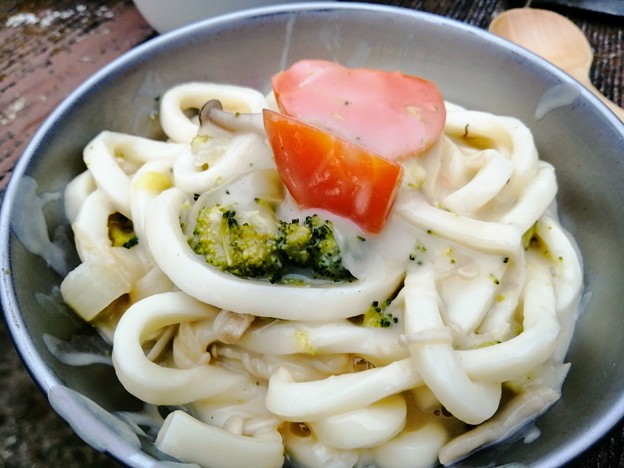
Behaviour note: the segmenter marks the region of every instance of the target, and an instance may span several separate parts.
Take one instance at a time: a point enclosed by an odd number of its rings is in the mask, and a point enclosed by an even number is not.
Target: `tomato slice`
[[[429,148],[440,136],[444,128],[446,113],[443,97],[435,84],[424,79],[397,72],[366,69],[350,69],[329,61],[319,60],[301,60],[288,69],[274,76],[272,81],[274,93],[280,110],[309,124],[326,130],[388,159],[397,160],[420,154]]]
[[[303,208],[321,208],[351,220],[365,231],[373,234],[381,231],[391,207],[402,178],[403,170],[401,165],[377,155],[366,149],[318,128],[304,123],[292,117],[265,109],[263,112],[264,124],[268,139],[273,151],[277,168],[285,185],[299,206]]]

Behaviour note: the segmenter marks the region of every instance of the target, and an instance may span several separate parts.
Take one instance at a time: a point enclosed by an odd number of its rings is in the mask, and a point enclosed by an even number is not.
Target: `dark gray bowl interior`
[[[154,134],[149,117],[157,108],[157,98],[170,86],[193,79],[243,84],[268,92],[270,76],[301,58],[325,58],[350,66],[368,66],[420,75],[438,83],[447,99],[473,109],[519,117],[532,129],[542,158],[555,164],[560,184],[559,202],[564,223],[575,236],[584,255],[587,286],[592,298],[579,323],[568,358],[572,365],[560,402],[535,422],[542,435],[528,446],[520,437],[475,454],[460,466],[499,465],[510,463],[558,467],[592,444],[624,415],[624,366],[620,365],[624,352],[623,289],[620,284],[624,274],[624,172],[623,168],[624,128],[597,100],[568,77],[537,58],[482,31],[443,18],[401,9],[350,4],[314,4],[283,9],[278,7],[209,20],[160,37],[128,53],[81,86],[46,121],[21,158],[5,196],[1,217],[2,265],[2,299],[6,321],[17,348],[32,375],[55,407],[87,442],[132,466],[151,466],[152,456],[161,457],[147,438],[141,440],[145,452],[138,452],[137,441],[121,434],[116,417],[104,416],[91,402],[108,411],[136,410],[142,407],[117,384],[112,369],[104,365],[77,367],[62,364],[49,352],[42,339],[44,333],[65,340],[95,334],[64,307],[57,291],[61,278],[37,255],[30,254],[15,237],[11,224],[19,207],[19,185],[25,175],[37,180],[40,192],[58,192],[82,169],[81,150],[102,128],[148,136]],[[60,203],[51,203],[46,212],[50,232],[58,228],[69,234]],[[75,253],[68,247],[68,260],[75,265]],[[78,398],[65,387],[76,390],[89,400]]]

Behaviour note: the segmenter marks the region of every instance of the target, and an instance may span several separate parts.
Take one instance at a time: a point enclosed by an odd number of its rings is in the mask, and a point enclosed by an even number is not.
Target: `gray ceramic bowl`
[[[558,467],[591,445],[624,415],[624,322],[621,318],[624,301],[624,241],[624,126],[589,93],[558,70],[526,52],[475,28],[434,16],[394,8],[346,4],[314,4],[264,9],[213,19],[161,36],[134,50],[108,66],[75,91],[46,121],[21,157],[5,195],[0,228],[2,255],[1,295],[7,326],[27,367],[56,410],[90,444],[131,466],[153,466],[154,459],[166,459],[153,447],[151,437],[138,437],[118,418],[119,411],[137,411],[142,406],[117,384],[112,367],[96,364],[79,367],[64,364],[51,354],[45,341],[52,337],[79,345],[86,343],[96,353],[107,354],[102,341],[66,309],[59,298],[58,287],[61,279],[40,256],[29,252],[15,234],[16,220],[29,210],[22,196],[34,178],[40,193],[60,193],[66,183],[82,169],[81,149],[102,129],[150,135],[150,115],[156,108],[156,97],[171,85],[194,79],[243,84],[268,92],[270,76],[300,58],[324,58],[350,65],[402,70],[437,81],[447,99],[470,108],[515,116],[524,121],[533,131],[541,157],[555,164],[560,182],[559,198],[563,221],[577,239],[584,254],[587,286],[593,297],[579,323],[568,357],[573,366],[565,383],[561,400],[535,422],[542,435],[528,446],[520,437],[484,450],[461,462],[461,466],[520,464]],[[59,201],[50,201],[44,211],[49,231],[70,235]],[[70,246],[63,251],[71,265],[78,261]]]

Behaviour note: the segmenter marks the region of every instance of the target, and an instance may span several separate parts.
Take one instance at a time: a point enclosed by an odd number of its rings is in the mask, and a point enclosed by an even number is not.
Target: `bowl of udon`
[[[622,151],[624,140],[623,124],[577,82],[532,54],[476,28],[436,16],[402,9],[362,4],[312,3],[256,9],[214,18],[164,34],[125,54],[81,85],[44,122],[15,168],[2,206],[2,302],[7,325],[22,360],[56,412],[90,445],[128,466],[153,466],[158,462],[181,462],[207,466],[488,466],[501,465],[562,466],[603,436],[624,415],[624,323],[621,319],[624,236]]]

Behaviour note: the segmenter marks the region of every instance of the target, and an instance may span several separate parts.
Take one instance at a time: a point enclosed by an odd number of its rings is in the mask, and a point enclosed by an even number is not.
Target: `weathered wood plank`
[[[73,90],[95,72],[114,59],[151,36],[153,32],[129,1],[111,0],[103,2],[88,2],[77,4],[67,1],[55,2],[53,7],[45,6],[47,2],[26,2],[20,7],[5,11],[0,18],[0,143],[0,189],[5,187],[10,172],[30,138],[49,113]]]

